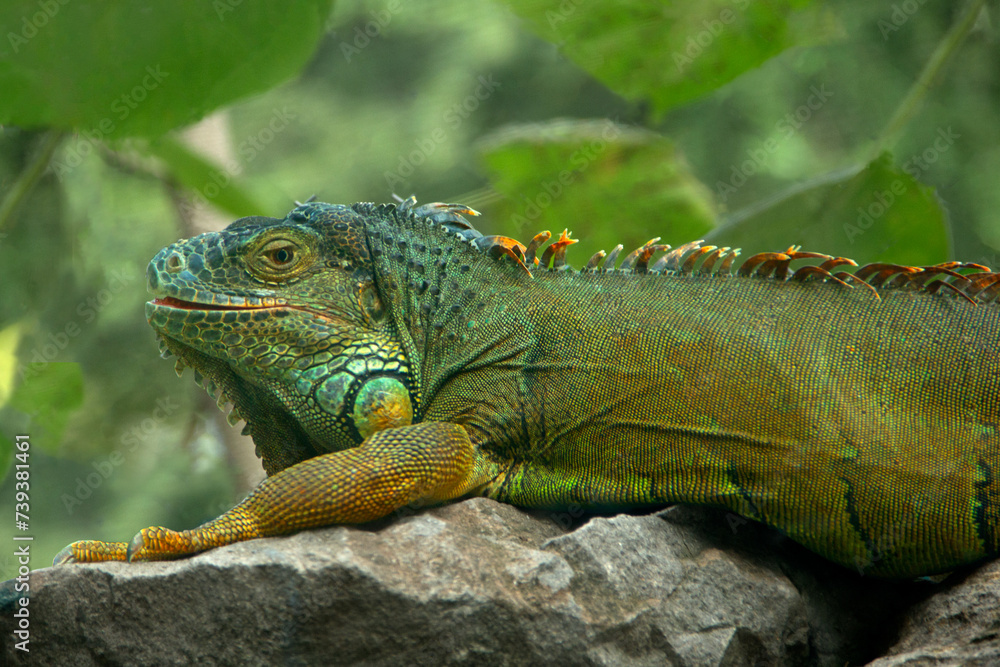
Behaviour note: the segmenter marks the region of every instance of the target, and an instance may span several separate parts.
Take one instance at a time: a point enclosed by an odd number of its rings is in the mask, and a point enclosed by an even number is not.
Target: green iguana
[[[597,253],[579,272],[566,266],[567,233],[537,254],[551,235],[542,232],[526,246],[504,237],[483,237],[461,215],[477,213],[458,204],[417,204],[413,197],[398,205],[304,203],[282,219],[252,217],[164,248],[149,264],[147,317],[180,371],[189,365],[208,392],[235,405],[229,421],[245,420],[269,477],[237,507],[193,530],[143,529],[129,544],[81,541],[64,548],[55,562],[165,559],[244,540],[325,525],[372,521],[414,501],[437,503],[479,494],[524,507],[640,508],[679,502],[719,506],[773,527],[828,559],[882,576],[925,576],[996,555],[1000,546],[1000,274],[978,265],[951,262],[925,268],[873,263],[847,272],[854,261],[798,250],[753,255],[733,270],[738,251],[693,242],[672,250],[652,240],[616,264],[620,249]],[[792,271],[791,261],[813,260]]]

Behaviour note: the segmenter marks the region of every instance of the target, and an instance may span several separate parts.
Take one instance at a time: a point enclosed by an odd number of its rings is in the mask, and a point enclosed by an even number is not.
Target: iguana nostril
[[[174,252],[169,255],[166,260],[166,270],[172,273],[176,273],[182,270],[185,264],[184,259],[181,254]]]

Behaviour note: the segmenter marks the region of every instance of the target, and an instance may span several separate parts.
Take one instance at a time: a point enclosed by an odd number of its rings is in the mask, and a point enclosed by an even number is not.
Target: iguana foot
[[[201,541],[194,535],[195,531],[174,531],[161,527],[150,527],[140,531],[129,543],[121,542],[105,542],[97,540],[84,540],[75,542],[62,549],[53,560],[54,566],[76,563],[85,563],[115,561],[126,561],[133,562],[172,559],[200,552],[214,545],[203,546]]]
[[[97,540],[84,540],[75,542],[62,549],[53,560],[54,566],[76,563],[84,563],[114,561],[126,561],[133,562],[171,559],[196,553],[208,549],[190,536],[191,531],[176,532],[162,527],[150,527],[140,531],[129,543],[121,542],[104,542]]]
[[[97,540],[83,540],[72,543],[61,550],[54,559],[53,564],[55,566],[73,563],[80,563],[114,561],[127,561],[127,552],[129,545],[123,542],[105,542]]]

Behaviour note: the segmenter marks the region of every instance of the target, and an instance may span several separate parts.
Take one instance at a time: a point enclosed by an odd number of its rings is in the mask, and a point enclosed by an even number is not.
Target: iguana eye
[[[286,239],[275,239],[262,246],[257,254],[261,261],[262,267],[272,271],[283,272],[292,268],[297,262],[297,255],[295,243]]]
[[[248,258],[248,266],[254,273],[267,280],[284,280],[296,275],[307,268],[311,264],[314,254],[309,244],[304,244],[295,239],[286,237],[271,239],[261,244],[256,250],[251,252]]]

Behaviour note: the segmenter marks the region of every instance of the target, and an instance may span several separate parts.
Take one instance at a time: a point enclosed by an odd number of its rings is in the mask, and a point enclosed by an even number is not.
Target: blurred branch
[[[64,133],[59,130],[50,130],[41,136],[31,158],[0,204],[0,230],[3,230],[20,204],[28,195],[43,175],[50,161],[52,156],[64,137]]]
[[[898,140],[899,134],[917,111],[935,79],[950,59],[957,52],[958,47],[973,27],[985,4],[985,0],[970,0],[965,10],[940,42],[918,78],[898,106],[892,117],[881,133],[870,156],[871,161],[883,152],[890,150]]]

